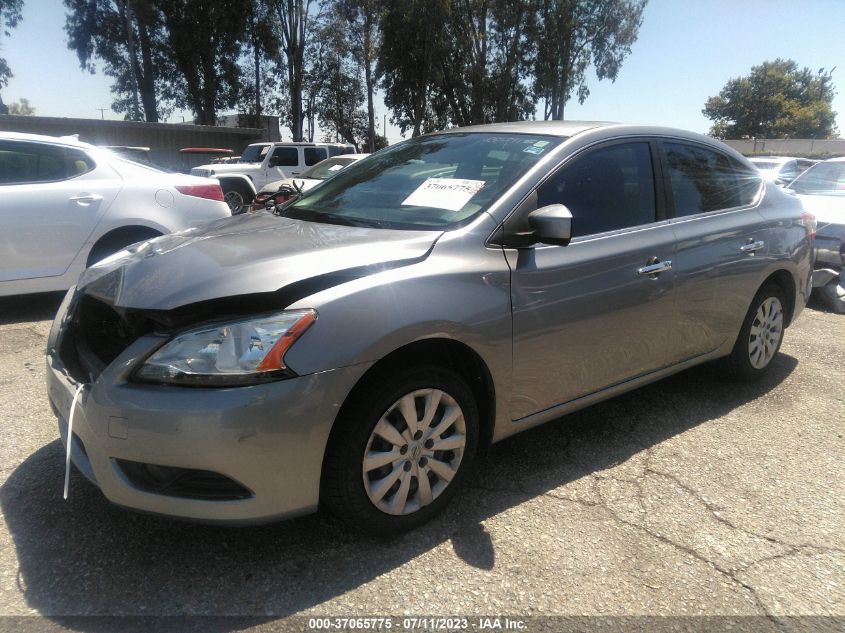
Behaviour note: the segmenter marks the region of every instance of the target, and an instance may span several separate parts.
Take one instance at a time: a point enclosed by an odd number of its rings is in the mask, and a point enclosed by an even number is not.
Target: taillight
[[[178,185],[175,187],[181,194],[217,201],[224,201],[223,193],[219,184],[215,183],[210,184]]]
[[[815,216],[811,213],[805,211],[802,214],[800,224],[803,226],[807,227],[810,239],[814,239],[816,235],[817,224]]]

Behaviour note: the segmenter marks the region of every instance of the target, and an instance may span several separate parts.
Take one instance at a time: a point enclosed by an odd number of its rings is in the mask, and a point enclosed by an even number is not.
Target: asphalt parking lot
[[[460,495],[443,518],[399,539],[383,542],[351,533],[331,518],[320,515],[254,528],[218,528],[135,514],[113,507],[79,473],[72,476],[69,501],[62,501],[63,455],[44,389],[43,349],[58,296],[0,298],[0,409],[3,524],[0,533],[0,615],[42,615],[59,627],[65,615],[245,615],[265,624],[295,614],[368,615],[378,614],[651,615],[765,615],[774,627],[783,616],[845,614],[845,318],[810,306],[787,332],[782,352],[765,381],[753,384],[731,384],[715,366],[697,368],[495,445],[477,467],[472,485]]]

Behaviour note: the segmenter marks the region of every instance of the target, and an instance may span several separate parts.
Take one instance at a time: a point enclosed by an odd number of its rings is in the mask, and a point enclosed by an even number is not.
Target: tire
[[[357,389],[338,417],[328,445],[324,462],[321,495],[321,504],[355,529],[378,536],[392,536],[414,529],[442,511],[460,487],[472,465],[477,450],[479,433],[478,410],[472,392],[460,376],[450,370],[433,366],[420,366],[379,375],[379,379],[368,381],[368,388]],[[406,415],[416,419],[417,434],[413,436]],[[426,405],[438,402],[430,416],[426,416]],[[365,454],[371,457],[365,464]]]
[[[94,245],[89,253],[86,263],[86,267],[90,267],[101,260],[135,243],[161,236],[161,233],[152,229],[137,228],[123,231],[118,230],[116,234],[104,236]]]
[[[244,212],[244,207],[250,203],[254,197],[247,187],[238,183],[231,183],[226,185],[224,191],[224,200],[230,208],[232,215],[238,214]]]
[[[734,377],[743,380],[755,380],[767,372],[780,349],[783,339],[784,331],[786,298],[783,290],[778,284],[768,283],[760,289],[752,302],[728,361],[729,368]]]

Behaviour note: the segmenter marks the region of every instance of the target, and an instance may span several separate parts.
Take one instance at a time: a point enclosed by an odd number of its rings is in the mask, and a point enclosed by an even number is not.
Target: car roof
[[[724,152],[729,153],[744,160],[740,153],[714,138],[678,128],[639,124],[626,124],[604,121],[520,121],[516,122],[485,124],[444,130],[445,133],[480,132],[499,133],[535,134],[556,136],[566,139],[586,134],[591,137],[590,141],[619,136],[665,136],[707,144]]]
[[[592,129],[616,124],[604,121],[515,121],[517,122],[495,123],[452,128],[441,131],[447,133],[477,132],[541,134],[564,137],[570,137],[585,131]]]
[[[79,140],[77,135],[69,136],[53,136],[14,132],[0,131],[0,138],[7,140],[29,141],[56,144],[60,144],[68,146],[74,146],[91,149],[95,149],[95,146]]]

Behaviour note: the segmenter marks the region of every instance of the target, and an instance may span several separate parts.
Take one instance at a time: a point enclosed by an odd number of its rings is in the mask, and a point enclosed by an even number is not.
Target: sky
[[[601,120],[671,126],[706,133],[711,123],[700,113],[707,98],[717,94],[730,78],[748,74],[752,66],[780,57],[793,59],[800,65],[813,69],[837,67],[833,77],[838,93],[833,104],[841,137],[845,132],[845,0],[649,0],[639,36],[614,83],[589,77],[590,95],[583,105],[570,100],[565,113],[566,119]],[[76,53],[68,49],[64,30],[65,10],[61,0],[24,0],[23,20],[8,38],[0,38],[0,47],[15,76],[1,93],[5,104],[26,97],[39,115],[123,119],[111,109],[110,79],[100,72],[93,75],[80,69]],[[377,122],[380,127],[388,112],[377,94]],[[388,120],[387,135],[390,142],[398,141],[401,133]],[[188,112],[176,112],[169,121],[191,120]],[[282,135],[288,140],[290,132],[285,129]],[[542,103],[537,107],[542,117]]]

